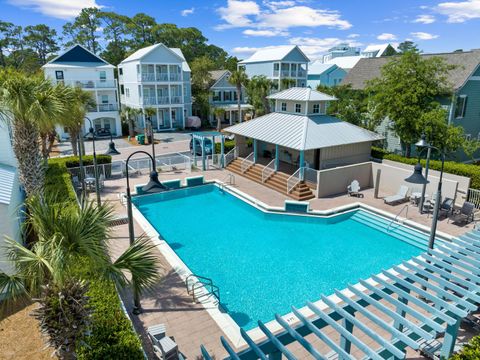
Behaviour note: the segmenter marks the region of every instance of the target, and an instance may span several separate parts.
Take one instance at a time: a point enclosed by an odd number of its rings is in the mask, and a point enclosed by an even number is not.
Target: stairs
[[[228,170],[254,181],[279,192],[288,196],[296,200],[303,201],[311,199],[315,197],[310,187],[303,182],[301,182],[295,186],[291,193],[287,194],[287,181],[290,175],[280,172],[275,172],[264,184],[262,181],[262,173],[264,166],[257,164],[252,166],[243,174],[241,170],[241,165],[242,159],[239,158],[232,161],[227,167]]]

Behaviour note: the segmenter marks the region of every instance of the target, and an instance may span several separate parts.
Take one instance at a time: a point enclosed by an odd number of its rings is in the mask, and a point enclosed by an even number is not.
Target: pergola
[[[212,161],[215,154],[215,138],[220,136],[221,140],[221,148],[219,162],[220,167],[223,168],[224,166],[224,141],[225,137],[223,133],[215,131],[209,132],[198,132],[192,133],[193,159],[195,166],[197,162],[195,146],[197,141],[201,144],[202,153],[201,158],[202,156],[202,169],[203,171],[207,170],[206,159],[205,143],[207,138],[211,139],[212,143]]]
[[[407,346],[416,350],[421,349],[431,354],[440,352],[439,358],[449,358],[453,352],[462,319],[477,309],[480,302],[480,231],[474,230],[451,241],[437,241],[437,247],[377,275],[373,275],[369,281],[360,280],[361,290],[356,286],[348,286],[348,290],[353,293],[353,297],[348,296],[342,291],[335,290],[335,295],[342,301],[337,303],[322,295],[321,299],[329,310],[323,310],[316,304],[307,302],[307,307],[315,316],[307,318],[304,313],[292,306],[293,313],[298,320],[296,324],[289,323],[276,313],[275,318],[283,329],[274,335],[260,320],[257,324],[267,339],[258,343],[254,342],[244,330],[240,329],[241,335],[248,345],[247,349],[237,353],[225,338],[221,337],[221,343],[230,356],[226,359],[280,359],[283,355],[288,359],[296,359],[295,355],[286,347],[290,344],[297,342],[315,359],[339,358],[344,359],[356,359],[351,353],[352,345],[359,350],[369,359],[404,359]],[[306,338],[311,333],[331,349],[328,354],[322,353]],[[324,329],[328,326],[332,328],[339,334],[340,341],[336,343]],[[202,345],[201,349],[204,359],[212,359],[206,349]],[[444,334],[443,343],[436,340],[439,334]],[[365,336],[359,337],[359,331]]]

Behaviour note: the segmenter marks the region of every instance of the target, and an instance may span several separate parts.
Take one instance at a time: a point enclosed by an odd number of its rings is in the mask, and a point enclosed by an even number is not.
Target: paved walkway
[[[182,353],[191,359],[195,359],[200,353],[200,344],[205,345],[207,349],[219,359],[226,355],[219,339],[223,332],[201,305],[195,304],[187,293],[184,283],[171,267],[162,255],[158,252],[159,263],[164,279],[151,293],[142,296],[143,313],[137,317],[133,315],[133,320],[137,330],[145,340],[145,328],[154,324],[163,323],[167,325],[167,336],[174,336]],[[323,199],[315,199],[311,201],[311,208],[317,210],[324,210],[359,201],[396,215],[403,205],[391,206],[384,204],[382,199],[374,199],[373,189],[367,189],[364,193],[364,198],[357,199],[344,195]],[[246,193],[271,206],[283,206],[287,197],[275,191],[235,174],[235,188]],[[126,217],[125,207],[120,204],[118,194],[125,191],[125,179],[106,180],[106,186],[102,194],[102,198],[112,204],[119,216]],[[128,230],[126,224],[114,228],[114,238],[111,242],[112,257],[117,257],[128,245]],[[202,174],[208,180],[216,179],[224,180],[230,172],[225,170],[213,170],[208,172],[180,173],[171,173],[163,172],[159,175],[161,180],[173,179]],[[449,223],[445,221],[439,221],[438,230],[454,235],[458,235],[471,229],[472,225],[461,227]],[[419,214],[417,208],[411,208],[407,218],[426,226],[430,226],[431,219],[424,215]],[[148,171],[131,178],[131,187],[148,182]],[[293,344],[288,347],[299,359],[310,358],[298,344]],[[327,352],[326,346],[313,335],[309,335],[308,339],[322,351]],[[131,296],[128,292],[121,295],[126,303],[127,309],[131,311]],[[462,329],[460,338],[469,339],[472,335],[471,329]],[[415,352],[409,349],[407,359],[424,359]],[[149,357],[153,355],[148,341],[143,342]],[[135,223],[136,236],[141,235],[142,229]],[[183,141],[169,144],[181,148]],[[325,328],[324,332],[336,334],[331,328]],[[357,349],[353,349],[354,356],[362,353]],[[359,334],[361,338],[367,339],[365,335]],[[337,339],[338,335],[332,335],[332,339]],[[383,334],[382,330],[378,329],[379,333]],[[380,196],[390,195],[381,193]],[[169,147],[164,151],[173,149]],[[312,301],[317,299],[304,299]]]

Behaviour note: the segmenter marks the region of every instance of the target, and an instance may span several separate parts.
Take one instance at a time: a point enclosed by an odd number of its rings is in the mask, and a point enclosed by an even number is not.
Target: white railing
[[[225,163],[224,165],[226,166],[238,157],[237,148],[238,147],[235,147],[226,154],[225,155]]]
[[[222,154],[214,154],[209,156],[209,163],[212,168],[219,169],[221,168]],[[224,154],[223,157],[225,156]]]
[[[142,74],[138,74],[138,80],[143,81],[155,81],[155,73],[140,73]]]
[[[287,179],[287,193],[290,194],[293,189],[294,189],[296,185],[300,183],[300,176],[302,169],[303,168],[299,168],[298,170]]]
[[[108,88],[115,88],[116,90],[116,80],[84,80],[75,79],[71,80],[57,80],[57,83],[63,82],[65,85],[78,87],[83,89]]]
[[[191,171],[191,160],[188,156],[181,154],[166,156],[156,156],[156,169],[163,171],[174,171],[185,170],[189,172]]]
[[[475,205],[475,208],[480,209],[480,190],[474,189],[469,188],[468,191],[467,196],[467,200]]]
[[[143,97],[143,104],[146,105],[156,105],[157,103],[157,101],[155,97]]]
[[[156,80],[159,81],[168,81],[168,73],[159,73],[157,72],[156,76]]]
[[[276,159],[273,159],[266,165],[262,171],[262,181],[263,183],[267,181],[275,172],[275,163]]]
[[[172,96],[171,99],[171,103],[174,104],[180,104],[182,100],[182,97],[180,96]]]
[[[254,165],[254,160],[253,162],[254,157],[254,153],[252,152],[246,157],[242,160],[241,165],[241,172],[244,173],[251,167]]]
[[[168,96],[166,97],[158,97],[158,104],[169,104],[169,98]]]
[[[315,191],[317,188],[318,184],[318,171],[314,169],[308,167],[304,167],[304,181],[308,183],[309,187],[314,187]]]
[[[118,105],[116,104],[98,104],[98,111],[100,112],[117,111],[118,109]]]

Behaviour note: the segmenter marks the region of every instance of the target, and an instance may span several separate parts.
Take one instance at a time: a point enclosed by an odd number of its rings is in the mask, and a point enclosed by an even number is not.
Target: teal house
[[[450,71],[448,75],[448,79],[454,90],[454,95],[451,97],[439,99],[443,107],[448,111],[448,117],[444,120],[451,124],[462,127],[467,138],[480,140],[480,50],[471,50],[437,54],[424,54],[423,57],[442,57],[448,64],[455,65],[455,69]],[[351,71],[347,74],[342,83],[351,85],[353,89],[364,89],[367,81],[381,76],[381,68],[392,58],[386,57],[368,58],[361,59]],[[386,138],[384,146],[387,150],[398,153],[403,153],[403,149],[399,137],[390,129],[389,125],[390,121],[386,117],[376,131]],[[450,156],[452,160],[463,161],[472,161],[461,151]],[[475,159],[480,159],[480,150],[475,155]]]
[[[310,64],[307,77],[307,86],[313,89],[316,89],[318,85],[322,85],[330,87],[338,85],[343,79],[347,75],[347,71],[346,71],[335,64],[327,64],[319,62],[315,62]]]

